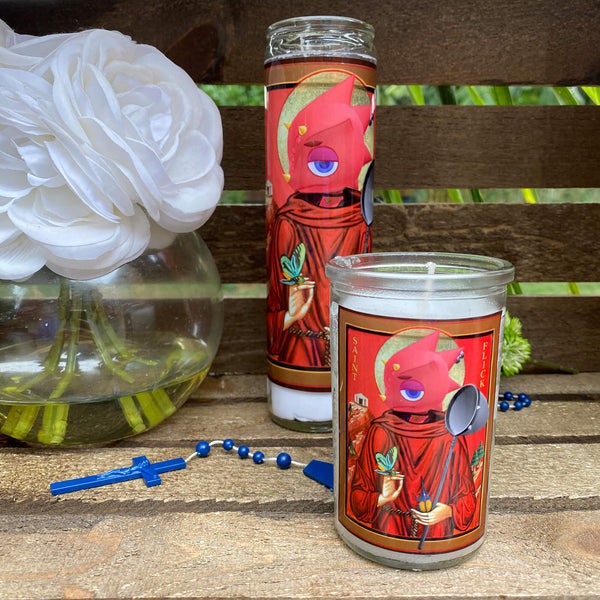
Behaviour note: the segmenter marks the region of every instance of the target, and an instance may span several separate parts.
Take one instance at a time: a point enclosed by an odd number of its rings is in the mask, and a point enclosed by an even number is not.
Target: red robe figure
[[[476,511],[477,499],[470,466],[470,456],[463,436],[459,437],[455,446],[447,476],[442,486],[437,505],[428,511],[427,497],[433,498],[440,484],[444,461],[453,438],[445,426],[445,415],[442,404],[446,394],[460,387],[447,373],[460,357],[461,348],[435,352],[440,332],[434,332],[394,354],[386,363],[384,369],[385,402],[389,409],[372,421],[364,441],[350,488],[349,505],[351,512],[358,520],[376,531],[389,535],[410,538],[420,538],[425,526],[429,526],[427,539],[444,538],[469,529]],[[382,457],[398,458],[383,473]]]
[[[299,112],[288,126],[287,149],[290,173],[283,175],[295,191],[274,215],[268,254],[270,276],[267,304],[268,356],[277,362],[300,367],[327,367],[329,363],[329,283],[325,275],[325,265],[332,257],[368,251],[370,246],[366,224],[361,213],[361,196],[358,190],[360,170],[373,158],[364,141],[365,132],[372,119],[372,105],[351,106],[351,99],[356,77],[349,76],[313,101]]]

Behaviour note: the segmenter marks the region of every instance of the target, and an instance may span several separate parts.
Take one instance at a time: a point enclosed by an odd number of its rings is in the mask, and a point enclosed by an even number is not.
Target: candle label
[[[374,545],[401,552],[432,554],[454,551],[472,544],[483,535],[492,442],[501,313],[472,319],[423,321],[379,317],[355,312],[339,307],[339,444],[338,517],[341,524],[354,535]]]
[[[325,275],[325,265],[332,257],[370,251],[371,193],[372,170],[374,137],[375,69],[373,64],[363,61],[320,59],[302,60],[288,59],[270,63],[266,70],[266,177],[268,293],[267,298],[268,374],[271,380],[286,387],[308,391],[326,391],[330,390],[329,282]]]

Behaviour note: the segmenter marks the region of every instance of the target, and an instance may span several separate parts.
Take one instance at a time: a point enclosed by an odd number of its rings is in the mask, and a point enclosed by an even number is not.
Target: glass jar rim
[[[309,25],[318,28],[326,28],[337,25],[349,26],[362,29],[364,31],[374,36],[374,27],[368,23],[356,18],[342,16],[326,15],[318,15],[314,16],[305,16],[288,18],[274,23],[269,26],[267,30],[267,38],[271,37],[274,32],[301,30],[305,29]]]
[[[505,286],[514,279],[514,266],[506,260],[479,255],[427,252],[406,253],[384,252],[380,253],[362,254],[336,257],[329,261],[326,267],[326,274],[334,286],[339,285],[349,287],[395,290],[429,290],[478,289],[501,286]]]

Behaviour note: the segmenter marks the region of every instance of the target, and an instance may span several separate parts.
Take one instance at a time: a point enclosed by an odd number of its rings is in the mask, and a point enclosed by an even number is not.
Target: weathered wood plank
[[[313,501],[332,511],[333,499],[331,492],[303,475],[299,467],[283,472],[267,462],[260,467],[217,448],[205,459],[192,459],[185,471],[163,474],[163,485],[148,489],[140,479],[54,497],[50,495],[49,483],[95,474],[131,465],[132,448],[124,447],[69,451],[1,449],[3,478],[0,484],[0,506],[4,514],[46,513],[50,514],[111,512],[117,514],[137,514],[147,502],[155,512],[185,512],[189,509],[200,512],[231,510],[247,512],[260,509],[281,509],[287,512],[310,512]],[[600,443],[582,444],[500,445],[495,446],[490,485],[491,506],[513,512],[530,512],[543,509],[600,507]],[[291,452],[294,460],[306,463],[313,459],[332,461],[332,451],[330,443],[326,448],[281,446],[271,451],[275,457],[279,451]],[[136,456],[144,455],[154,462],[191,454],[194,450],[194,443],[189,449],[136,447]],[[267,456],[270,448],[263,448]]]
[[[600,150],[600,114],[595,106],[421,106],[382,106],[377,109],[376,156],[376,187],[386,189],[478,188],[541,188],[600,187],[600,173],[595,167]],[[221,107],[224,125],[224,163],[226,189],[264,189],[264,152],[263,109],[259,107]]]
[[[600,281],[600,237],[597,232],[600,221],[600,204],[396,204],[376,204],[373,231],[373,251],[431,251],[479,254],[503,258],[515,265],[517,281]],[[257,205],[226,205],[218,206],[212,217],[199,232],[209,247],[217,263],[222,280],[228,283],[264,282],[266,277],[265,224],[265,208]]]
[[[598,318],[600,311],[600,296],[509,296],[507,305],[510,312],[522,321],[524,335],[532,343],[532,360],[548,362],[582,371],[597,371],[600,364],[600,328]],[[243,298],[235,300],[227,300],[225,304],[225,324],[223,337],[211,370],[216,374],[237,373],[266,373],[266,304],[263,298]]]
[[[545,401],[552,400],[573,400],[578,399],[585,401],[597,398],[600,394],[600,372],[589,372],[574,374],[521,374],[510,377],[501,377],[500,384],[500,392],[522,390]],[[266,381],[264,375],[209,375],[192,397],[189,402],[208,403],[215,401],[233,403],[241,401],[248,402],[263,401],[266,396]]]
[[[236,375],[232,376],[209,376],[183,408],[159,427],[120,442],[118,447],[139,448],[175,448],[192,450],[199,439],[231,437],[239,444],[246,443],[254,447],[278,449],[283,446],[326,449],[331,447],[331,434],[315,434],[310,436],[278,427],[274,427],[268,416],[265,375]],[[496,443],[501,444],[588,443],[600,438],[600,373],[582,373],[577,375],[522,375],[501,379],[500,391],[527,392],[533,400],[533,406],[522,412],[498,413],[496,427]],[[0,435],[0,447],[21,446],[15,441]]]
[[[404,597],[447,599],[458,598],[522,598],[554,600],[571,596],[579,600],[598,598],[598,532],[600,528],[600,511],[515,515],[490,514],[486,541],[476,556],[466,563],[443,573],[417,573],[386,568],[361,558],[345,546],[334,531],[331,515],[248,514],[226,513],[219,515],[185,513],[132,516],[85,516],[1,517],[3,556],[1,598],[19,599],[35,597],[102,598],[178,597],[215,598],[307,598],[358,597],[397,598],[399,589]]]
[[[535,361],[547,361],[582,371],[597,371],[600,363],[600,297],[571,296],[559,297],[543,297],[509,296],[507,306],[512,315],[519,317],[523,324],[523,334],[530,342],[532,346],[531,358]]]
[[[267,402],[254,403],[240,402],[225,404],[215,402],[208,404],[198,404],[190,403],[162,425],[140,436],[134,437],[119,444],[134,447],[152,446],[157,448],[172,447],[193,449],[199,439],[230,437],[240,444],[245,443],[257,448],[273,448],[272,452],[277,452],[282,445],[306,448],[323,448],[327,451],[331,446],[331,434],[307,435],[281,428],[274,428],[268,416]],[[532,406],[522,412],[512,411],[498,413],[496,421],[496,444],[503,445],[585,443],[600,443],[600,391],[595,395],[596,401],[579,401],[577,395],[570,400],[556,401],[546,401],[544,396],[536,395],[526,387],[511,386],[512,390],[526,391],[533,399]]]
[[[570,85],[599,83],[597,48],[600,44],[600,34],[595,26],[599,9],[597,1],[571,0],[567,5],[557,0],[526,2],[486,0],[477,4],[477,9],[458,0],[444,2],[444,10],[433,0],[400,3],[393,0],[380,0],[375,11],[370,0],[355,0],[351,3],[341,0],[297,0],[293,3],[276,0],[192,0],[174,3],[167,0],[98,0],[92,4],[78,0],[68,2],[32,0],[26,3],[5,0],[0,7],[0,16],[20,32],[38,34],[95,27],[121,30],[141,42],[156,45],[189,71],[196,79],[226,83],[261,83],[263,74],[262,69],[266,29],[269,24],[284,18],[306,14],[339,14],[363,19],[375,25],[379,64],[379,80],[384,83],[457,84],[551,84]]]
[[[174,503],[168,510],[180,509],[180,503],[197,502],[203,505],[202,510],[220,510],[220,504],[236,502],[234,510],[250,510],[263,503],[313,502],[330,503],[331,497],[326,489],[305,478],[297,467],[281,473],[272,463],[257,467],[250,460],[242,461],[236,455],[216,446],[207,459],[192,459],[184,472],[164,474],[164,485],[149,489],[139,480],[59,496],[59,507],[48,491],[51,482],[103,472],[114,468],[129,466],[132,456],[145,455],[153,462],[193,454],[197,441],[233,438],[237,443],[263,450],[267,456],[275,456],[281,451],[289,451],[295,460],[306,463],[313,459],[332,461],[332,439],[330,434],[310,436],[280,428],[269,420],[265,402],[209,403],[187,403],[161,427],[106,448],[70,449],[1,447],[0,509],[20,514],[36,502],[42,511],[82,511],[69,505],[76,503],[92,506],[102,502],[119,502],[111,511],[130,513],[136,509],[125,504],[147,501]],[[585,498],[600,505],[600,402],[548,402],[536,398],[531,406],[522,412],[499,413],[496,419],[497,442],[494,454],[491,490],[492,503],[517,512],[533,508],[520,505],[521,498],[542,500],[550,507],[554,498],[561,498],[561,506],[570,501]]]

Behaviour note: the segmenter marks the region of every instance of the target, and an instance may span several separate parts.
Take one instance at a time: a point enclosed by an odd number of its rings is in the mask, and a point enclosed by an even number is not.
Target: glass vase
[[[209,250],[198,233],[179,234],[167,248],[149,251],[105,276],[86,281],[68,280],[44,268],[25,282],[0,281],[0,433],[30,444],[63,446],[107,443],[145,431],[159,424],[176,411],[205,378],[217,350],[223,328],[223,303],[219,273]]]

